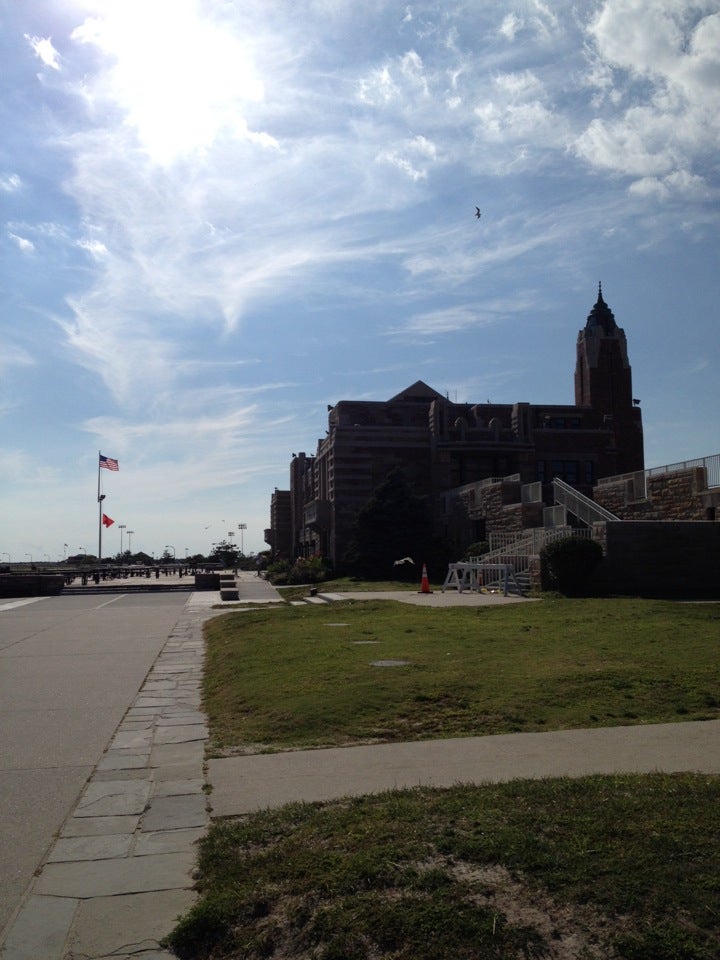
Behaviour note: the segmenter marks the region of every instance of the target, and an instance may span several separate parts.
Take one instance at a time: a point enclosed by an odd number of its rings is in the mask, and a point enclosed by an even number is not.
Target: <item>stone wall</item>
[[[673,521],[714,519],[714,509],[715,499],[720,496],[720,490],[715,493],[707,489],[706,471],[704,467],[696,467],[647,477],[646,498],[637,498],[634,478],[623,477],[611,482],[597,484],[592,494],[595,501],[621,519],[626,520],[656,520]]]
[[[487,536],[496,532],[520,532],[527,528],[542,526],[543,503],[521,503],[521,485],[514,481],[503,481],[483,486],[476,491],[475,513],[485,519]]]

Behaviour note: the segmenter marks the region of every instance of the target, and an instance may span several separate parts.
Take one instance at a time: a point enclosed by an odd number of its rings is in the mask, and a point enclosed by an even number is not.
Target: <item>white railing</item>
[[[662,467],[649,468],[645,472],[647,477],[660,475],[664,473],[676,472],[694,468],[701,467],[706,470],[706,480],[708,489],[716,487],[720,487],[720,454],[710,456],[676,463]]]
[[[667,465],[650,468],[644,470],[598,479],[598,486],[614,483],[625,480],[631,480],[635,485],[635,495],[637,499],[645,498],[646,494],[647,478],[668,473],[672,473],[700,467],[705,469],[707,489],[720,487],[720,453],[706,457],[683,461]]]
[[[468,563],[479,566],[487,564],[508,564],[512,566],[516,576],[526,574],[529,570],[531,559],[539,554],[543,546],[554,541],[572,536],[587,538],[591,537],[591,529],[580,529],[567,526],[552,528],[532,528],[516,533],[498,533],[490,535],[490,543],[494,548],[488,554],[468,557]]]
[[[555,502],[564,506],[571,513],[588,526],[597,521],[617,521],[619,518],[560,479],[556,478],[553,481],[553,490]]]

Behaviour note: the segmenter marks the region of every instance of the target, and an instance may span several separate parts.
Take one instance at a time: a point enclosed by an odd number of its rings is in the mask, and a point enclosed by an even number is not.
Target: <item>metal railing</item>
[[[645,471],[647,477],[700,467],[705,469],[706,473],[706,480],[708,489],[716,487],[720,487],[720,454],[716,454],[707,457],[684,461],[661,467],[650,468]]]
[[[599,479],[597,483],[601,486],[622,481],[633,481],[636,499],[645,498],[647,493],[647,478],[655,476],[697,468],[704,468],[706,472],[706,483],[708,489],[720,487],[720,453],[706,457],[693,459],[624,474]]]
[[[582,522],[590,526],[593,522],[602,521],[617,521],[619,518],[560,479],[556,478],[553,481],[553,489],[555,502],[563,506]]]
[[[567,526],[552,528],[532,528],[516,533],[501,533],[491,534],[490,542],[493,547],[489,553],[479,556],[468,557],[468,562],[474,564],[512,564],[515,576],[528,573],[531,559],[539,554],[542,548],[549,543],[572,536],[590,538],[592,532],[588,529],[580,529]]]

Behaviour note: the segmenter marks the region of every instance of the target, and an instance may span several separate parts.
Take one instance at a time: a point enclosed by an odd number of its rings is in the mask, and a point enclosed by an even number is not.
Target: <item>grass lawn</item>
[[[530,781],[442,790],[419,789],[322,804],[297,804],[215,824],[201,844],[198,903],[167,940],[179,957],[200,960],[486,960],[614,960],[718,960],[720,947],[720,777],[658,774]],[[546,600],[539,603],[477,608],[426,608],[375,600],[326,606],[288,607],[231,613],[207,623],[206,703],[215,753],[602,725],[720,717],[719,605],[623,600]]]
[[[205,627],[208,641],[205,694],[214,754],[379,741],[393,741],[720,717],[720,605],[619,599],[615,600],[554,600],[497,607],[425,608],[388,601],[363,601],[239,611],[214,619]]]

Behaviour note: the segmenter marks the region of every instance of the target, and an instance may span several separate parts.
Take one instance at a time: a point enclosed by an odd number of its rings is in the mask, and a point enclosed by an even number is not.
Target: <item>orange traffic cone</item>
[[[420,592],[424,594],[431,593],[427,571],[426,565],[423,563],[422,572],[421,587]]]

